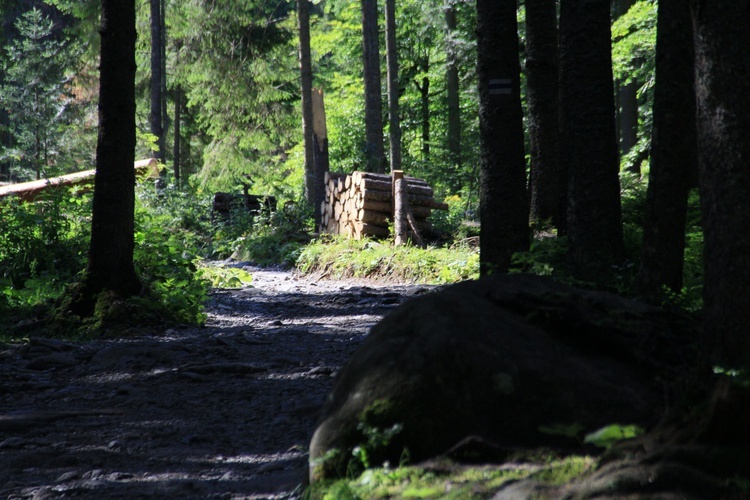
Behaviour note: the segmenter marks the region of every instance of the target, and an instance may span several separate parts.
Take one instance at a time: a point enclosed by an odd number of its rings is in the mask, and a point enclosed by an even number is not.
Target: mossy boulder
[[[680,378],[686,369],[696,364],[695,355],[688,347],[696,337],[695,321],[690,317],[604,293],[577,289],[542,277],[527,275],[507,275],[458,284],[413,300],[396,309],[373,328],[366,340],[340,373],[310,445],[310,481],[343,476],[357,467],[381,465],[385,460],[396,466],[401,460],[420,461],[445,453],[468,440],[496,454],[522,447],[580,448],[584,434],[610,424],[634,424],[647,428],[656,423],[670,404],[670,378]]]

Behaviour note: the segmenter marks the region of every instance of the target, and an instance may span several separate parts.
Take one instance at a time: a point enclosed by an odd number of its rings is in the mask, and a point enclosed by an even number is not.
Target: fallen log
[[[93,185],[96,170],[94,169],[64,175],[52,178],[8,185],[0,188],[0,198],[12,195],[17,195],[22,201],[31,201],[43,191],[63,186],[69,187],[76,186],[84,186]],[[157,160],[153,158],[134,162],[134,167],[137,177],[144,178],[159,178],[159,172]]]

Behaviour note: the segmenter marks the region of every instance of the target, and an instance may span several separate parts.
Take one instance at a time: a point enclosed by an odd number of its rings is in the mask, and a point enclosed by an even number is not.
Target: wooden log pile
[[[321,205],[320,231],[335,234],[342,234],[355,239],[360,239],[366,236],[384,238],[390,235],[389,225],[393,220],[393,194],[392,179],[389,175],[355,171],[350,175],[339,173],[327,172],[325,176],[325,198]],[[433,209],[447,210],[449,205],[435,200],[433,190],[424,180],[412,177],[406,177],[407,191],[407,198],[418,228],[423,235],[429,235],[432,228],[428,219]]]

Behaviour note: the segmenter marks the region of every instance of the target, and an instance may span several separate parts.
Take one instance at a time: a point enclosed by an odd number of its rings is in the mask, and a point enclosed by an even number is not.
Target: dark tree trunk
[[[699,177],[705,244],[704,304],[706,339],[710,350],[718,361],[733,367],[750,367],[750,285],[750,163],[750,19],[750,2],[733,0],[693,1],[691,3],[694,31]]]
[[[161,35],[160,39],[161,55],[161,102],[162,108],[161,112],[162,118],[162,134],[160,142],[160,146],[162,153],[162,159],[166,164],[167,158],[167,152],[166,140],[170,123],[170,118],[168,112],[168,100],[167,77],[166,63],[167,63],[166,51],[167,39],[166,16],[166,0],[160,0],[160,4],[161,14],[160,18],[161,24]],[[166,174],[166,170],[162,173]]]
[[[365,123],[367,170],[372,172],[385,173],[385,161],[383,149],[383,134],[381,84],[377,0],[361,0],[363,35],[363,54],[365,98]]]
[[[628,154],[637,143],[638,139],[638,103],[637,96],[638,84],[633,82],[619,86],[618,91],[619,114],[618,112],[619,124],[620,151],[623,156]],[[634,162],[627,171],[636,174],[640,174],[640,163]]]
[[[611,63],[610,0],[561,0],[560,29],[560,64],[561,160],[569,178],[567,224],[570,261],[579,277],[593,277],[622,257],[623,249],[619,180],[619,165],[615,121],[614,94]]]
[[[618,97],[618,118],[620,146],[620,151],[622,155],[627,155],[637,143],[638,139],[638,119],[639,119],[637,94],[638,85],[635,81],[618,87],[617,91]],[[626,14],[635,1],[633,0],[617,0],[616,5],[616,13],[618,17]],[[640,166],[639,162],[635,162],[631,167],[631,172],[635,174],[640,174]]]
[[[557,23],[556,0],[526,0],[526,73],[527,79],[528,129],[530,144],[530,174],[531,219],[537,221],[550,220],[555,227],[559,227],[560,223],[565,217],[564,176],[560,168],[559,153],[559,112]]]
[[[457,53],[455,47],[455,43],[452,38],[457,28],[456,10],[451,3],[445,7],[445,20],[448,39],[447,46],[447,65],[446,80],[447,102],[447,146],[450,165],[454,172],[460,172],[462,167],[461,138],[460,90]],[[459,179],[454,175],[451,180],[451,190],[458,191],[461,187]]]
[[[299,37],[299,54],[303,135],[304,145],[305,197],[308,204],[313,207],[315,222],[320,220],[320,200],[316,200],[316,193],[314,161],[312,92],[312,72],[309,17],[310,13],[310,2],[306,0],[297,0],[297,6]]]
[[[158,151],[152,151],[153,156],[161,162],[165,161],[164,148],[164,139],[162,115],[162,102],[163,98],[162,91],[162,41],[161,0],[150,0],[150,5],[151,21],[150,25],[151,31],[151,73],[150,90],[151,94],[150,113],[150,133],[157,137],[157,143]]]
[[[430,156],[431,130],[430,127],[430,80],[428,76],[424,76],[420,82],[414,82],[420,93],[421,134],[422,142],[422,160],[428,163]],[[427,61],[423,66],[425,71],[430,68]]]
[[[478,63],[481,166],[480,205],[481,231],[480,266],[482,275],[508,270],[513,252],[528,250],[529,244],[528,209],[524,153],[523,119],[520,96],[520,76],[519,49],[515,0],[477,0],[477,49]]]
[[[314,171],[315,178],[316,200],[320,200],[318,206],[324,201],[326,190],[325,175],[329,170],[329,157],[326,119],[323,90],[313,88],[311,96],[312,97],[313,131]],[[319,216],[315,223],[320,225],[322,231],[322,221]],[[319,210],[322,212],[322,206]]]
[[[92,314],[97,293],[107,290],[125,298],[140,292],[142,285],[136,274],[133,261],[134,239],[134,195],[135,173],[133,168],[135,147],[135,44],[136,40],[135,19],[135,5],[133,1],[102,0],[99,114],[95,183],[93,199],[91,237],[87,269],[72,305],[73,311],[84,316]]]
[[[697,167],[696,150],[694,67],[692,28],[688,0],[660,0],[658,7],[655,88],[654,93],[652,145],[643,246],[638,279],[639,290],[643,293],[652,294],[659,292],[664,285],[677,293],[682,289],[687,202],[691,179],[695,177]]]
[[[390,165],[391,172],[401,169],[401,132],[399,116],[399,85],[396,31],[395,0],[385,0],[386,28],[387,76],[387,81],[389,117]]]
[[[180,146],[182,99],[182,89],[180,85],[175,88],[174,133],[173,156],[173,171],[176,185],[180,188],[181,178],[181,167]]]

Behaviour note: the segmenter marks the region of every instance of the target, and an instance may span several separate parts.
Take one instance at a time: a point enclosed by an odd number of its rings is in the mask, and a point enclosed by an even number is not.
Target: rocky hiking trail
[[[72,342],[40,338],[0,347],[0,498],[296,498],[302,494],[310,441],[323,403],[338,371],[361,343],[369,329],[389,311],[410,297],[428,292],[431,287],[330,281],[295,276],[289,272],[245,267],[253,276],[252,288],[212,291],[205,327],[174,328],[156,335],[136,331],[125,339]]]

